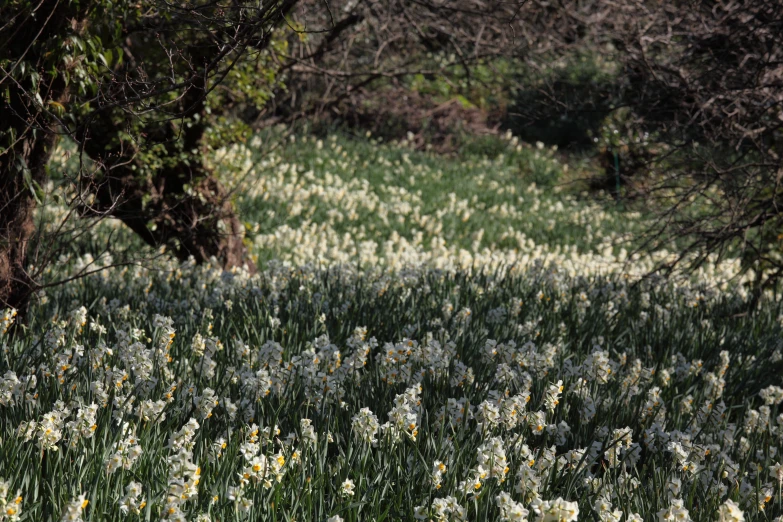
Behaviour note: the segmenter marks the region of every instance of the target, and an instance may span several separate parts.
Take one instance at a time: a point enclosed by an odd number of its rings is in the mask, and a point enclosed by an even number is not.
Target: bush
[[[595,57],[585,55],[569,59],[542,73],[525,72],[519,75],[518,82],[520,86],[513,94],[513,102],[509,109],[503,126],[523,140],[530,142],[541,141],[546,144],[575,149],[590,147],[593,143],[592,136],[597,133],[603,121],[611,111],[614,104],[613,93],[616,89],[616,78],[611,71],[611,65],[604,63]]]

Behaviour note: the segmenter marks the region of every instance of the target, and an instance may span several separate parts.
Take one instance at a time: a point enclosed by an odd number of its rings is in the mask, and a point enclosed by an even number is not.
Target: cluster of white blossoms
[[[414,518],[418,520],[433,520],[436,522],[463,522],[467,520],[467,509],[460,505],[456,498],[452,496],[448,496],[444,498],[437,498],[433,500],[430,506],[418,506],[414,508]]]
[[[3,334],[7,333],[9,328],[14,322],[15,318],[17,315],[17,310],[13,308],[9,308],[2,311],[2,316],[0,316],[0,328]]]
[[[500,519],[504,522],[523,522],[528,520],[529,510],[525,508],[523,504],[514,500],[508,492],[501,492],[495,499],[500,511]]]
[[[89,504],[89,500],[87,499],[85,494],[81,494],[66,505],[60,522],[84,522],[83,515],[85,510]]]
[[[576,275],[622,273],[634,276],[644,275],[654,264],[675,258],[675,253],[661,250],[645,258],[614,246],[623,240],[630,224],[641,222],[639,213],[612,214],[602,204],[556,190],[545,190],[525,178],[525,168],[555,176],[564,169],[550,149],[522,145],[510,137],[505,152],[498,157],[433,162],[398,145],[369,146],[332,136],[325,140],[306,136],[295,136],[287,147],[255,159],[254,149],[262,145],[260,139],[247,146],[237,145],[218,151],[213,161],[242,184],[247,207],[259,223],[248,233],[259,255],[270,256],[297,266],[313,262],[325,264],[346,263],[402,270],[412,266],[426,266],[449,270],[519,269],[538,261]],[[700,278],[727,282],[737,273],[738,261],[711,258],[698,269]]]
[[[13,309],[0,314],[0,520],[155,520],[196,522],[262,520],[380,520],[570,522],[580,519],[604,522],[783,521],[783,332],[776,302],[765,301],[750,315],[742,286],[723,285],[734,264],[708,263],[690,280],[635,279],[651,265],[615,248],[614,215],[599,206],[522,181],[508,159],[474,160],[469,166],[477,188],[470,194],[457,182],[459,170],[418,160],[400,147],[357,148],[307,139],[298,158],[276,153],[256,164],[242,147],[223,151],[215,168],[258,170],[242,201],[260,272],[162,260],[105,270],[41,292],[20,329]],[[57,267],[63,276],[110,262],[85,256]],[[555,159],[547,150],[520,150],[539,169],[553,168]]]
[[[380,425],[377,418],[370,409],[365,407],[360,410],[352,419],[352,429],[355,436],[359,439],[369,444],[373,444],[378,441],[375,437],[378,432]]]
[[[396,443],[407,437],[415,441],[419,431],[421,404],[420,395],[422,388],[419,383],[405,390],[403,394],[397,394],[394,399],[394,406],[388,413],[389,421],[380,426],[381,433],[392,441]]]
[[[86,313],[79,307],[48,324],[39,337],[7,347],[14,363],[1,369],[0,404],[6,422],[0,436],[24,454],[63,455],[64,473],[112,484],[117,496],[79,497],[58,509],[63,520],[89,517],[86,501],[121,518],[150,514],[162,520],[204,520],[228,512],[250,519],[277,511],[305,509],[287,491],[304,491],[308,498],[332,498],[318,513],[343,517],[367,498],[392,498],[402,490],[415,508],[394,507],[395,516],[434,520],[573,520],[586,511],[604,522],[647,519],[688,521],[708,517],[736,520],[779,517],[783,428],[780,333],[778,318],[770,318],[766,329],[728,331],[717,328],[711,317],[732,305],[719,291],[687,286],[636,287],[617,280],[575,279],[543,267],[524,276],[471,276],[419,269],[401,275],[277,266],[257,276],[182,265],[169,275],[129,271],[118,278],[93,277],[84,282],[99,305]],[[17,478],[3,485],[20,493],[5,500],[6,518],[41,507]],[[3,468],[10,477],[24,476],[26,464],[5,454]],[[120,289],[138,297],[127,306],[105,298]],[[683,341],[668,343],[670,332],[680,329]],[[578,308],[587,294],[591,307]]]
[[[567,501],[561,498],[550,501],[537,500],[532,503],[532,510],[536,515],[537,522],[569,522],[577,520],[579,513],[579,508],[577,503]]]
[[[0,479],[0,522],[14,522],[20,519],[22,512],[23,497],[19,493],[13,494],[10,489],[9,483],[1,478]]]
[[[143,451],[139,443],[133,427],[128,423],[123,423],[120,431],[121,435],[118,441],[113,444],[112,453],[105,464],[107,472],[109,475],[120,469],[131,470],[138,459],[142,455]]]
[[[126,487],[126,492],[125,494],[120,502],[120,510],[123,515],[134,514],[139,515],[146,505],[146,501],[142,495],[143,489],[142,485],[132,480]]]

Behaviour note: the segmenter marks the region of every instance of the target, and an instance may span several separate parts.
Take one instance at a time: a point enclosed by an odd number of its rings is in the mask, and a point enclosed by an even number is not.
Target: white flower
[[[659,522],[689,522],[691,519],[688,510],[684,508],[684,504],[682,499],[672,499],[670,507],[666,509],[659,511],[657,515]]]
[[[679,498],[682,490],[682,481],[677,477],[671,477],[666,486],[668,496],[670,500],[673,498]]]
[[[427,520],[428,516],[428,511],[426,506],[418,506],[414,507],[414,519],[419,520]]]
[[[433,514],[436,520],[441,521],[449,520],[454,521],[465,521],[467,510],[458,503],[456,498],[452,496],[434,499],[431,506]]]
[[[560,395],[564,389],[562,380],[558,380],[558,383],[550,384],[547,389],[545,399],[545,406],[547,410],[552,411],[556,408],[560,401]]]
[[[196,419],[191,418],[181,429],[170,436],[168,446],[166,446],[174,451],[178,450],[181,448],[192,449],[193,445],[193,439],[195,436],[196,430],[200,427]]]
[[[22,511],[22,496],[18,493],[12,498],[8,498],[9,488],[9,483],[0,478],[0,521],[5,522],[16,522],[20,518]]]
[[[63,522],[83,522],[82,514],[89,502],[86,498],[86,494],[81,494],[67,505],[63,513],[61,520]]]
[[[433,464],[432,470],[431,477],[432,484],[435,489],[440,489],[443,475],[446,471],[447,467],[442,461],[436,460]]]
[[[212,417],[214,408],[219,404],[219,400],[214,392],[215,391],[208,387],[203,390],[202,395],[195,399],[197,408],[196,408],[200,418],[204,420]]]
[[[529,511],[520,503],[514,501],[508,493],[502,492],[495,499],[501,513],[501,519],[505,522],[526,522]]]
[[[718,522],[744,522],[744,513],[739,508],[738,504],[729,499],[718,508]]]
[[[355,495],[354,494],[355,485],[352,479],[347,479],[341,484],[340,491],[340,495],[346,497],[351,496]]]
[[[312,425],[312,420],[304,418],[300,420],[300,424],[301,434],[302,441],[305,446],[315,446],[317,443],[317,435]]]
[[[141,455],[143,451],[137,440],[135,432],[135,428],[130,428],[129,423],[124,423],[122,427],[123,438],[113,445],[113,453],[105,463],[108,473],[111,474],[121,468],[130,470]]]
[[[140,402],[135,414],[145,422],[154,421],[159,424],[166,420],[166,415],[163,411],[168,403],[162,400],[155,401],[149,400],[145,400]]]
[[[485,441],[478,449],[477,461],[479,470],[482,470],[480,479],[489,477],[503,479],[508,471],[507,460],[504,448],[504,441],[499,437],[492,437],[489,441]]]
[[[120,509],[123,514],[139,514],[146,505],[146,501],[142,498],[139,498],[142,492],[142,487],[140,483],[131,481],[126,488],[126,493],[120,502]]]
[[[770,474],[778,481],[779,485],[783,485],[783,466],[780,462],[770,466]]]
[[[96,419],[98,405],[94,403],[88,406],[80,408],[77,413],[76,419],[65,424],[70,434],[70,439],[69,443],[72,447],[76,446],[81,438],[90,439],[97,428]]]
[[[362,408],[352,419],[352,429],[354,434],[358,439],[371,444],[376,442],[375,436],[380,428],[380,425],[377,418],[369,408]]]
[[[576,521],[578,517],[579,511],[578,503],[566,501],[560,497],[552,501],[545,501],[537,499],[532,503],[532,507],[537,516],[537,522],[569,522]]]

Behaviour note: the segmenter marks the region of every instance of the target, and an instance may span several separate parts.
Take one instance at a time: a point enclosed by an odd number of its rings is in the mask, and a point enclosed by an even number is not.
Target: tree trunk
[[[225,268],[245,266],[252,272],[257,268],[248,257],[244,242],[244,228],[237,216],[228,191],[204,165],[199,150],[204,129],[195,122],[180,133],[171,123],[152,123],[142,131],[148,138],[148,145],[162,145],[163,166],[153,172],[144,172],[144,162],[137,159],[141,150],[134,144],[122,139],[119,134],[123,126],[106,113],[91,121],[83,142],[85,152],[101,166],[100,175],[92,180],[92,190],[96,196],[95,206],[90,211],[93,215],[101,214],[119,219],[153,247],[166,246],[182,261],[192,256],[199,264],[213,257]]]
[[[153,247],[166,245],[183,261],[192,256],[199,264],[214,257],[225,269],[245,265],[253,272],[256,267],[248,257],[243,241],[245,229],[237,217],[228,192],[205,166],[203,160],[203,139],[206,128],[205,108],[207,67],[192,67],[189,87],[172,110],[177,119],[161,120],[159,115],[147,120],[126,121],[124,112],[101,111],[86,123],[81,141],[84,151],[101,166],[101,179],[95,179],[93,186],[98,211],[119,219]],[[186,52],[189,62],[195,64],[207,64],[220,50],[212,44],[188,47]],[[161,166],[152,171],[143,157],[154,149]],[[139,136],[139,140],[129,140],[121,134],[129,124],[137,127],[129,134]],[[140,47],[138,54],[143,55],[144,41],[130,41],[127,45]]]
[[[56,135],[39,130],[37,138],[30,130],[25,122],[11,116],[8,106],[4,106],[0,112],[7,118],[2,130],[14,129],[18,138],[14,146],[10,147],[0,158],[0,308],[15,308],[23,315],[30,297],[37,287],[27,271],[27,251],[29,242],[35,231],[34,218],[36,200],[33,191],[45,183],[46,177],[46,165],[56,145]]]
[[[236,214],[228,193],[215,177],[200,166],[193,166],[180,162],[157,173],[150,179],[138,175],[127,166],[115,166],[101,179],[93,184],[96,197],[96,209],[103,214],[120,220],[136,233],[148,244],[154,247],[167,246],[182,261],[192,256],[199,263],[207,261],[213,257],[225,268],[247,265],[252,272],[256,267],[247,256],[247,251],[243,243],[244,229]]]
[[[13,16],[0,29],[0,34],[7,45],[3,49],[3,58],[9,58],[14,65],[0,74],[3,84],[3,91],[0,95],[0,308],[14,307],[23,317],[30,297],[37,287],[27,270],[27,254],[29,242],[35,231],[34,217],[36,202],[34,192],[44,185],[47,177],[46,166],[54,150],[58,137],[52,120],[43,107],[50,103],[61,106],[68,101],[67,88],[58,72],[53,75],[43,65],[52,52],[50,41],[80,19],[90,7],[87,2],[78,4],[56,0],[43,0],[34,7],[39,16]],[[23,81],[14,79],[11,74],[21,63],[30,71],[39,69],[36,82],[30,76]]]

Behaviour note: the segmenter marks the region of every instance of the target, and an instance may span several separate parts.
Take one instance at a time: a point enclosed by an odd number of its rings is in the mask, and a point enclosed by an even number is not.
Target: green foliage
[[[461,137],[462,144],[459,148],[460,155],[471,157],[480,157],[484,156],[490,159],[494,159],[507,152],[509,148],[508,141],[498,136],[493,135],[479,136],[467,136]]]
[[[37,3],[26,0],[13,0],[2,5],[2,13],[14,14],[11,22],[0,29],[0,38],[16,42],[0,59],[4,80],[0,94],[6,104],[17,103],[28,104],[29,133],[37,127],[71,136],[75,141],[95,139],[83,125],[93,126],[97,117],[106,119],[94,132],[109,136],[105,149],[132,150],[139,175],[146,176],[170,165],[200,161],[201,150],[182,150],[181,144],[172,144],[161,131],[167,125],[173,125],[177,134],[193,126],[209,127],[206,135],[196,147],[217,148],[225,144],[246,139],[250,129],[243,117],[251,113],[258,114],[276,90],[284,87],[277,71],[280,61],[274,58],[287,50],[287,29],[276,29],[274,16],[269,16],[270,44],[257,49],[243,44],[229,50],[220,63],[205,71],[208,77],[198,81],[204,59],[198,53],[209,52],[214,44],[204,23],[249,23],[244,15],[212,5],[203,7],[200,23],[185,18],[175,22],[177,6],[153,0],[134,2],[123,0],[79,0],[53,3],[51,19],[36,38]],[[0,147],[7,147],[18,140],[18,129],[13,126],[3,132]],[[211,93],[199,109],[190,98],[201,89],[199,81]],[[191,23],[192,27],[177,37],[166,24]],[[160,33],[149,30],[149,24],[158,24]],[[12,101],[11,85],[19,88]],[[13,35],[32,32],[20,40]]]
[[[67,125],[75,125],[81,115],[89,111],[101,85],[108,77],[111,69],[122,63],[123,55],[120,47],[123,31],[140,14],[130,2],[110,0],[78,0],[46,4],[45,11],[38,11],[42,4],[25,0],[8,0],[0,10],[8,21],[0,31],[0,37],[7,45],[7,51],[0,56],[3,84],[0,90],[3,102],[18,109],[20,102],[29,106],[27,118],[45,128],[43,121],[37,121],[38,114]],[[3,130],[4,136],[0,136],[0,150],[4,151],[12,146],[19,137],[14,127]],[[53,95],[64,91],[71,95]]]
[[[513,81],[513,72],[517,66],[514,60],[499,57],[490,61],[482,60],[472,63],[465,69],[455,55],[433,54],[421,63],[421,67],[439,70],[439,74],[416,74],[407,79],[406,83],[410,89],[419,93],[432,96],[437,100],[444,101],[456,98],[465,108],[476,107],[486,110],[494,110],[505,106],[508,102],[508,94]]]
[[[618,78],[614,65],[599,55],[578,53],[577,55],[556,60],[549,69],[543,71],[525,70],[516,73],[517,86],[512,91],[513,102],[509,107],[505,126],[517,136],[528,142],[541,141],[548,145],[556,145],[560,147],[581,148],[593,146],[592,136],[599,130],[603,121],[612,110],[617,102],[613,94],[617,87]]]
[[[216,150],[228,144],[244,142],[251,136],[253,121],[276,92],[285,92],[285,76],[280,74],[279,69],[282,57],[288,50],[287,38],[289,33],[287,29],[276,29],[271,37],[269,46],[260,51],[249,52],[242,55],[232,68],[230,72],[213,95],[208,98],[204,115],[208,125],[204,139],[204,144],[208,150]]]

